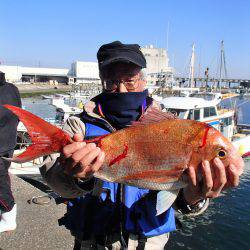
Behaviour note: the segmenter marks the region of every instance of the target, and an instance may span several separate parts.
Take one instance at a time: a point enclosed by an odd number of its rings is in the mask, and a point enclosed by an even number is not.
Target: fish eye
[[[217,154],[217,155],[220,159],[224,159],[225,158],[227,154],[225,150],[220,149]]]

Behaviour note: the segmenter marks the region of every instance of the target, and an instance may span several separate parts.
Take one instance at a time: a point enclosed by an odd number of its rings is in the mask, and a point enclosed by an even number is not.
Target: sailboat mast
[[[195,45],[193,42],[192,49],[192,53],[190,61],[190,65],[189,76],[189,87],[191,88],[195,87],[193,86],[194,82],[194,71],[195,55]]]
[[[219,78],[218,87],[221,93],[221,87],[222,73],[223,62],[224,50],[224,42],[222,39],[221,44],[221,48],[220,59],[220,63]]]

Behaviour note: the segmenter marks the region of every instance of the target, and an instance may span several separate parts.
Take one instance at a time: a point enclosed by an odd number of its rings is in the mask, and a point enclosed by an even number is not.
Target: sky
[[[72,62],[79,60],[84,61],[96,61],[96,54],[98,49],[102,44],[118,40],[124,43],[137,43],[142,46],[151,44],[155,46],[168,49],[170,63],[175,69],[176,75],[187,76],[192,44],[195,43],[195,76],[204,76],[205,67],[210,67],[210,76],[218,76],[220,52],[220,42],[224,40],[225,53],[227,74],[229,78],[241,78],[250,79],[250,0],[141,0],[34,0],[0,0],[1,13],[0,18],[0,60],[1,64],[13,65],[69,68]]]

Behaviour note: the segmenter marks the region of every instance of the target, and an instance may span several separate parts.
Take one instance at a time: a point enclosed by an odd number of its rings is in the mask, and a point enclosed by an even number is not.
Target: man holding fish
[[[77,200],[71,202],[63,223],[69,228],[76,237],[76,248],[91,249],[90,245],[97,247],[103,245],[118,249],[127,245],[129,249],[163,249],[169,237],[169,232],[175,229],[173,209],[170,208],[162,214],[157,216],[155,210],[156,192],[125,185],[107,182],[95,183],[97,189],[92,197],[83,195],[94,187],[94,178],[91,176],[101,168],[105,160],[105,154],[97,144],[83,142],[84,136],[88,138],[105,134],[124,128],[137,120],[148,108],[153,106],[159,109],[156,103],[149,97],[145,87],[146,83],[141,69],[146,67],[146,61],[138,46],[115,42],[101,46],[97,55],[99,64],[100,76],[103,86],[103,93],[93,99],[85,108],[86,114],[70,118],[65,126],[65,130],[69,132],[73,139],[72,143],[64,147],[61,156],[52,169],[47,171],[46,178],[50,184],[64,196],[69,197],[83,196]],[[243,166],[242,161],[232,163],[226,170],[221,160],[217,157],[210,161],[204,160],[199,168],[202,176],[202,187],[198,178],[198,173],[192,165],[188,166],[187,173],[189,185],[180,192],[176,203],[183,212],[192,214],[192,207],[196,214],[200,204],[205,204],[204,199],[217,197],[225,187],[237,186],[239,182],[239,176],[242,172]],[[64,169],[65,178],[69,177],[75,183],[59,187],[63,182],[58,177],[56,168]],[[122,153],[127,150],[123,150],[112,159],[122,161]],[[93,128],[96,123],[99,128]],[[92,128],[93,134],[88,134]],[[171,145],[177,148],[178,145]]]
[[[35,134],[30,133],[34,145],[27,149],[26,153],[11,159],[18,162],[54,152],[61,152],[48,157],[41,171],[49,185],[62,196],[69,199],[67,213],[60,221],[75,237],[75,249],[164,249],[169,237],[169,233],[176,229],[173,205],[182,213],[190,215],[197,215],[203,212],[208,204],[208,198],[217,198],[223,189],[238,186],[239,182],[239,176],[243,173],[244,162],[231,143],[216,130],[206,124],[188,120],[179,120],[172,115],[161,111],[159,106],[148,94],[142,68],[146,68],[146,61],[138,44],[123,44],[118,41],[101,46],[97,54],[101,79],[104,91],[85,105],[83,113],[69,118],[64,127],[66,133],[23,111],[10,109],[25,123],[28,130],[38,130]]]

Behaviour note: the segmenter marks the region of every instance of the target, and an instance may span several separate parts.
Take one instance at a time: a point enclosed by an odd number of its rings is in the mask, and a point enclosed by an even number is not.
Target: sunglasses
[[[139,85],[141,81],[140,77],[136,77],[134,78],[127,79],[121,80],[110,80],[112,79],[106,80],[104,82],[105,90],[109,91],[113,91],[119,88],[120,84],[123,84],[126,88],[128,90],[135,90]]]

